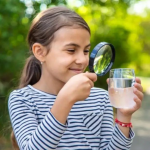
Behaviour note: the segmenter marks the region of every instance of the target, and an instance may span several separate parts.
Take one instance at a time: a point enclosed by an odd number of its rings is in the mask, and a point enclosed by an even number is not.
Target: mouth
[[[83,69],[73,68],[69,68],[69,70],[74,72],[77,73],[83,73]]]

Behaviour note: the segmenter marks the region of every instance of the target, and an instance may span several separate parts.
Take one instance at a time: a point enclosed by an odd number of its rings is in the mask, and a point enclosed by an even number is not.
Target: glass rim
[[[118,68],[114,69],[111,69],[110,72],[119,71],[123,72],[124,71],[130,71],[134,72],[134,69],[130,68]]]

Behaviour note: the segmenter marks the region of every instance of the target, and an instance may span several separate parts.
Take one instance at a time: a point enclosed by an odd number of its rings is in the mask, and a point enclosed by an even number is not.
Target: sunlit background
[[[116,50],[116,59],[113,68],[131,68],[135,70],[136,76],[141,78],[145,96],[143,103],[142,108],[133,115],[133,124],[136,136],[131,150],[150,150],[150,0],[19,0],[0,0],[0,150],[11,150],[10,137],[9,139],[11,128],[8,113],[7,102],[10,91],[17,87],[21,71],[25,61],[25,58],[28,57],[28,47],[26,41],[26,39],[30,24],[36,13],[49,7],[60,5],[66,6],[74,10],[84,18],[90,26],[92,35],[91,36],[91,40],[92,48],[100,42],[105,41],[113,44]],[[102,88],[107,89],[107,85],[105,81],[108,77],[108,73],[103,77],[99,77],[95,85]]]

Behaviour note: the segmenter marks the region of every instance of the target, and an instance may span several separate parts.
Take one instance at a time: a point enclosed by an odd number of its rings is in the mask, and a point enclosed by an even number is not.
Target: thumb
[[[85,72],[85,74],[84,75],[90,79],[90,80],[94,82],[97,81],[97,75],[95,73]]]

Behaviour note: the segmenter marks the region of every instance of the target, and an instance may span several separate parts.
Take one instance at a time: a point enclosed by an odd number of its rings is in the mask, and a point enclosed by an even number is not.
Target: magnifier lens
[[[112,50],[110,46],[108,45],[103,45],[105,46],[101,47],[96,55],[95,59],[94,60],[94,67],[93,65],[94,69],[93,67],[95,73],[98,74],[103,74],[108,67],[111,61],[112,57]]]
[[[105,42],[100,42],[102,43],[97,44],[92,51],[90,57],[89,66],[90,72],[94,72],[95,73],[99,76],[102,76],[106,74],[111,68],[114,62],[115,56],[115,50],[113,45],[109,43]]]

